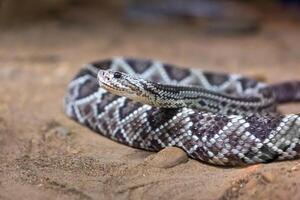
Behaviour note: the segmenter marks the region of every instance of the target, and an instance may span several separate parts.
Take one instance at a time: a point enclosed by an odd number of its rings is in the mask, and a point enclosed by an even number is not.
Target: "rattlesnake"
[[[88,64],[84,67],[70,83],[64,101],[64,108],[67,115],[76,121],[109,138],[129,146],[152,151],[158,151],[168,146],[175,146],[183,149],[191,158],[212,164],[232,166],[291,159],[299,157],[300,153],[300,114],[281,115],[276,111],[276,104],[285,102],[300,101],[300,81],[293,81],[271,85],[235,74],[227,74],[208,72],[194,69],[180,68],[159,61],[118,58],[114,58]]]

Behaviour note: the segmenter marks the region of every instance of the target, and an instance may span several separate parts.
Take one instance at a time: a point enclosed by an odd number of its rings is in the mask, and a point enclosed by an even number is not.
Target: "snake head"
[[[98,82],[100,86],[101,87],[114,94],[120,96],[124,96],[136,101],[143,102],[145,102],[145,95],[143,95],[143,86],[142,84],[143,80],[137,77],[124,73],[116,71],[106,70],[99,70],[97,78],[98,78]]]

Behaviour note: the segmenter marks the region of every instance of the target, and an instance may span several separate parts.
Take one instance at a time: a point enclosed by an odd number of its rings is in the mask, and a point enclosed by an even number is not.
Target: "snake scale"
[[[70,83],[64,99],[64,109],[67,115],[76,121],[113,140],[129,146],[152,151],[158,151],[169,146],[175,146],[183,149],[191,158],[208,163],[218,165],[235,166],[298,158],[300,154],[300,114],[280,114],[276,109],[276,104],[280,103],[300,101],[300,81],[292,81],[270,85],[235,74],[225,74],[178,67],[158,61],[123,58],[114,58],[88,64],[82,69]]]

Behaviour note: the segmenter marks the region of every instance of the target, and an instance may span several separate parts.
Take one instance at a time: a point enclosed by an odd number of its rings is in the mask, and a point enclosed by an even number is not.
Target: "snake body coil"
[[[238,75],[220,74],[191,69],[180,69],[173,66],[156,61],[115,58],[113,59],[89,64],[70,82],[65,99],[65,111],[67,115],[82,124],[103,135],[121,143],[146,150],[157,151],[168,146],[177,146],[186,151],[188,155],[194,159],[218,165],[240,165],[298,158],[300,154],[300,114],[294,114],[282,115],[276,112],[276,103],[300,101],[300,82],[289,82],[273,85],[269,85]]]

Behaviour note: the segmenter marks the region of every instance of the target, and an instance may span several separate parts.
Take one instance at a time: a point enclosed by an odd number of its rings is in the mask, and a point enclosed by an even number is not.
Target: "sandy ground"
[[[0,33],[0,199],[300,199],[300,160],[255,165],[241,168],[224,168],[212,166],[189,159],[187,163],[166,169],[153,167],[143,160],[153,153],[127,147],[105,138],[72,121],[63,114],[62,101],[68,83],[84,63],[118,55],[153,58],[185,66],[200,67],[204,69],[263,76],[270,82],[299,78],[300,68],[300,33],[299,22],[288,22],[283,19],[265,19],[262,31],[256,35],[240,36],[216,36],[204,34],[198,27],[182,25],[151,26],[130,24],[116,20],[118,16],[110,16],[92,11],[81,13],[71,11],[61,18],[19,28],[3,29]],[[299,112],[299,105],[295,104],[282,107],[283,112]]]

